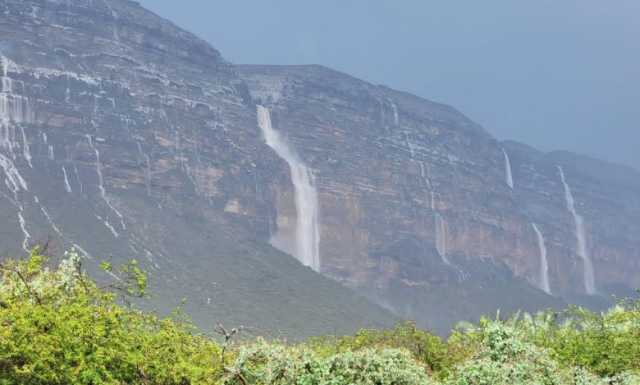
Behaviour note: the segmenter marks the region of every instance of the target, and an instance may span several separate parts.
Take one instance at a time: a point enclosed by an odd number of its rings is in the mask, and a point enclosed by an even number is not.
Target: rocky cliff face
[[[639,225],[638,172],[569,154],[545,154],[516,143],[500,143],[455,110],[407,94],[372,85],[322,67],[241,66],[240,71],[256,101],[271,106],[278,128],[287,136],[314,171],[320,198],[322,272],[351,287],[357,288],[403,315],[431,320],[436,328],[448,323],[433,321],[434,312],[454,319],[489,310],[498,303],[504,308],[555,303],[544,298],[542,292],[574,301],[600,302],[594,298],[586,300],[585,274],[588,262],[593,268],[597,295],[627,294],[640,285],[637,230]],[[560,171],[571,191],[574,209],[584,223],[584,234],[577,232],[574,217],[570,211]],[[278,212],[293,222],[291,200],[278,201]],[[584,235],[586,254],[580,251],[577,235]],[[496,274],[504,278],[504,286],[497,285]],[[466,304],[454,311],[456,301]],[[506,276],[496,273],[506,266]]]
[[[640,240],[636,235],[640,230],[640,173],[632,169],[569,153],[557,152],[545,154],[518,143],[507,142],[503,146],[512,154],[515,185],[514,193],[522,211],[532,220],[542,225],[547,238],[551,283],[558,293],[580,292],[584,287],[582,278],[583,264],[577,253],[574,222],[567,209],[559,166],[563,170],[575,198],[576,210],[584,219],[587,251],[593,262],[596,288],[599,293],[628,294],[628,288],[640,288]]]
[[[255,110],[243,81],[213,47],[128,1],[4,1],[0,2],[0,52],[2,56],[0,106],[0,176],[4,182],[0,188],[0,249],[3,255],[23,255],[33,244],[49,240],[57,254],[74,247],[87,257],[89,267],[95,267],[100,260],[137,258],[150,270],[155,297],[150,302],[164,312],[186,300],[185,309],[205,328],[220,322],[291,336],[347,331],[366,325],[390,325],[394,317],[331,280],[319,276],[261,240],[268,238],[272,196],[262,188],[272,182],[270,171],[282,162],[263,143],[257,126]]]
[[[575,199],[575,211],[584,218],[586,244],[599,293],[624,293],[640,284],[639,248],[640,206],[638,172],[569,154],[545,154],[516,143],[501,143],[454,109],[380,86],[375,86],[322,67],[233,66],[207,44],[128,1],[0,0],[0,43],[2,86],[0,94],[0,175],[6,183],[0,188],[0,252],[11,256],[23,252],[36,242],[51,238],[59,252],[74,246],[93,261],[110,256],[117,261],[136,256],[150,268],[158,294],[154,303],[164,309],[188,296],[187,308],[203,326],[219,319],[299,335],[346,331],[365,324],[389,325],[395,318],[333,282],[341,282],[400,315],[418,319],[423,325],[444,329],[451,321],[502,308],[507,310],[555,305],[584,293],[584,258],[578,251],[574,217],[569,211],[559,165]],[[268,244],[294,254],[301,209],[291,171],[304,172],[317,195],[320,272],[334,280],[325,279]],[[294,169],[265,139],[256,112],[257,103],[269,108],[272,127],[282,136],[304,167]],[[542,249],[546,249],[547,270],[542,267]],[[546,271],[550,287],[542,285]]]

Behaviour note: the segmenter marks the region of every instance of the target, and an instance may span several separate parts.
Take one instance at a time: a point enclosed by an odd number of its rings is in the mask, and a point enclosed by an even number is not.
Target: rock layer
[[[638,173],[633,170],[570,154],[545,154],[514,142],[500,143],[480,127],[452,108],[379,86],[375,86],[320,66],[240,66],[240,73],[247,83],[253,99],[271,106],[277,125],[317,175],[321,214],[321,251],[324,273],[349,286],[370,291],[373,287],[381,290],[374,298],[385,304],[387,294],[399,286],[405,291],[415,287],[432,288],[442,282],[453,291],[466,286],[461,281],[477,281],[477,266],[505,265],[513,275],[541,288],[541,269],[549,273],[549,291],[568,299],[581,301],[589,284],[585,285],[585,259],[577,241],[573,217],[566,207],[565,190],[557,167],[566,168],[574,190],[577,209],[583,215],[587,248],[592,255],[596,284],[602,288],[601,295],[631,293],[631,288],[640,287],[639,254],[640,241],[634,236],[640,224]],[[542,266],[538,236],[532,229],[532,222],[547,238],[547,267]],[[398,311],[404,304],[395,302],[389,306]],[[469,286],[482,288],[483,279]],[[525,291],[513,296],[531,296]],[[470,295],[471,287],[459,296]],[[290,212],[290,208],[282,207],[279,211]]]
[[[34,244],[48,241],[54,255],[73,247],[86,257],[88,267],[95,271],[100,259],[119,262],[136,257],[151,274],[153,298],[145,305],[167,312],[187,298],[183,308],[203,327],[210,328],[220,321],[235,326],[244,325],[250,333],[297,336],[336,332],[349,332],[366,325],[391,325],[395,317],[331,280],[324,278],[268,245],[269,233],[276,226],[272,206],[277,191],[272,185],[290,183],[285,175],[273,172],[286,166],[261,139],[254,106],[241,78],[213,47],[145,10],[136,3],[123,0],[87,1],[45,1],[1,0],[0,5],[0,52],[2,63],[0,177],[4,182],[0,188],[0,255],[21,255]]]

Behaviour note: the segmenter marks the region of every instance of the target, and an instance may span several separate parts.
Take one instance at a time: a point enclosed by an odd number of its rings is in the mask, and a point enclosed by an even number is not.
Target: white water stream
[[[444,263],[448,266],[452,266],[452,265],[447,256],[447,230],[445,221],[441,214],[435,211],[434,216],[435,224],[436,246],[437,251],[441,258]]]
[[[64,184],[65,190],[67,193],[72,193],[72,189],[70,184],[69,181],[67,172],[65,167],[63,165],[62,168],[64,180]]]
[[[547,257],[547,252],[546,243],[543,234],[535,223],[531,223],[532,227],[536,234],[539,251],[540,259],[540,268],[538,280],[538,285],[540,289],[544,291],[548,294],[553,294],[550,287],[549,276],[549,269]]]
[[[511,164],[510,159],[507,152],[503,149],[504,158],[505,164],[505,182],[512,190],[514,187],[514,182]]]
[[[126,230],[126,224],[124,220],[124,216],[115,208],[106,194],[106,190],[104,184],[104,179],[102,171],[102,166],[101,162],[100,153],[98,149],[93,142],[91,135],[87,134],[86,137],[88,141],[89,145],[94,151],[95,156],[96,160],[96,170],[98,178],[98,188],[102,199],[106,204],[111,211],[119,218],[122,230]],[[116,239],[119,235],[113,226],[109,223],[107,218],[102,218],[98,218],[104,221],[105,225],[113,234]]]
[[[560,175],[562,183],[564,187],[566,204],[568,210],[571,214],[574,220],[575,226],[575,234],[577,242],[577,254],[582,259],[584,266],[583,275],[584,273],[584,286],[587,294],[591,295],[596,293],[594,270],[593,264],[588,251],[586,243],[586,234],[583,217],[576,212],[575,201],[570,187],[566,180],[563,168],[558,166],[558,171]]]
[[[300,159],[294,150],[280,134],[272,126],[270,111],[262,106],[257,106],[257,114],[258,124],[264,136],[267,145],[273,149],[288,165],[290,169],[291,177],[294,188],[296,215],[295,242],[294,247],[283,247],[272,239],[272,245],[285,249],[292,249],[293,254],[300,262],[316,271],[320,271],[321,265],[319,250],[319,207],[317,190],[314,185],[313,174]]]

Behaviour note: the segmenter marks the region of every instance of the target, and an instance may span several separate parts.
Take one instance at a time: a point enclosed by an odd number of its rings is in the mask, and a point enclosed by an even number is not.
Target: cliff
[[[565,300],[599,307],[614,295],[632,295],[632,288],[640,286],[637,231],[640,224],[637,171],[568,153],[544,153],[515,142],[501,143],[455,109],[384,87],[372,85],[321,66],[250,66],[238,67],[256,102],[270,106],[275,123],[315,174],[320,203],[322,272],[407,317],[416,318],[437,329],[445,328],[454,320],[497,310],[558,306]],[[290,200],[275,202],[283,216],[296,215]],[[293,216],[279,222],[295,221]],[[591,278],[584,272],[593,269]],[[590,279],[595,287],[586,287]],[[575,218],[581,221],[579,230]]]
[[[640,186],[637,171],[568,153],[546,154],[516,142],[500,142],[455,109],[382,86],[376,86],[320,66],[237,66],[228,62],[210,45],[129,1],[0,0],[0,53],[2,57],[2,89],[0,93],[0,174],[6,182],[0,189],[0,253],[13,256],[48,238],[58,253],[75,246],[94,268],[102,258],[118,262],[135,256],[150,270],[156,296],[151,303],[163,312],[187,298],[185,309],[205,328],[219,321],[292,336],[351,331],[357,327],[390,325],[398,318],[354,293],[351,288],[401,317],[417,319],[421,325],[444,331],[455,320],[476,318],[481,313],[559,306],[568,301],[598,305],[608,301],[608,294],[626,295],[640,285]]]
[[[255,236],[268,233],[269,201],[261,189],[268,177],[268,168],[279,161],[261,141],[254,111],[245,86],[228,63],[209,45],[129,1],[4,1],[0,1],[0,49],[2,57],[2,86],[0,109],[0,175],[5,182],[0,188],[0,250],[3,255],[21,255],[34,244],[49,241],[53,255],[75,247],[94,271],[101,260],[122,261],[136,257],[151,274],[151,306],[164,313],[180,305],[203,327],[210,330],[218,321],[233,326],[245,325],[249,333],[295,336],[352,331],[359,327],[391,325],[396,318],[351,291],[297,263]]]

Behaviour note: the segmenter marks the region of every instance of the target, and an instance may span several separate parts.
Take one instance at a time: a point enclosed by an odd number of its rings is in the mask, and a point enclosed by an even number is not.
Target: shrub
[[[363,329],[354,336],[336,337],[323,337],[311,339],[305,344],[317,353],[324,355],[350,351],[357,351],[371,348],[375,349],[392,348],[405,350],[410,353],[412,357],[426,367],[429,372],[440,374],[445,373],[452,368],[457,356],[454,351],[449,350],[448,346],[441,338],[426,331],[418,329],[414,322],[402,322],[392,329],[386,330]]]
[[[542,313],[535,319],[527,315],[522,318],[516,317],[506,322],[483,319],[477,327],[470,328],[457,336],[457,344],[461,341],[471,342],[478,347],[478,352],[474,357],[457,367],[446,383],[448,385],[616,385],[639,385],[638,377],[630,372],[630,365],[624,368],[627,372],[619,372],[612,376],[598,376],[592,372],[593,367],[574,365],[567,362],[557,360],[557,354],[550,348],[535,345],[532,341],[545,335],[540,341],[552,342],[555,344],[560,341],[553,338],[548,338],[550,330],[576,330],[565,324],[558,327],[556,322],[548,322],[551,318]],[[541,334],[537,327],[546,331]],[[615,352],[611,355],[627,354]]]
[[[434,384],[425,373],[425,369],[421,367],[404,351],[393,349],[366,349],[355,351],[348,351],[324,357],[319,356],[305,347],[290,347],[258,341],[257,343],[242,348],[233,367],[229,368],[224,383],[230,385],[244,385],[248,384],[265,385],[306,385],[316,384],[337,385],[341,384],[366,385],[372,384],[383,385],[427,385]]]
[[[222,373],[218,365],[219,348],[213,341],[193,334],[190,326],[168,320],[160,320],[153,316],[117,304],[113,293],[100,288],[82,272],[79,255],[72,252],[54,269],[45,268],[46,259],[34,252],[28,260],[23,262],[9,261],[1,264],[0,289],[0,384],[65,385],[70,384],[213,384]],[[124,270],[125,275],[113,287],[132,281],[139,287],[126,286],[120,287],[128,292],[143,292],[144,281],[130,263]]]
[[[632,371],[640,371],[640,305],[636,302],[624,302],[606,312],[596,313],[583,308],[572,307],[561,313],[541,312],[534,316],[525,315],[513,317],[505,323],[523,340],[548,350],[553,358],[565,367],[582,367],[602,377],[613,377]]]
[[[545,351],[523,341],[517,337],[517,331],[499,321],[490,322],[485,320],[479,328],[468,332],[480,338],[481,348],[475,357],[456,368],[454,374],[448,379],[447,384],[456,385],[567,385],[572,384],[569,380],[569,374],[561,370]],[[597,385],[590,377],[584,385]]]

